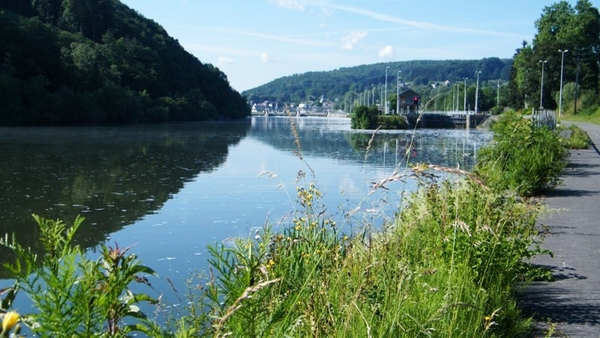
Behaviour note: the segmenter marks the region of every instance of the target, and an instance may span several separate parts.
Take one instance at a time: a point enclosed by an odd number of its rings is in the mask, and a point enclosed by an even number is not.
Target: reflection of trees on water
[[[198,123],[162,126],[86,128],[0,129],[0,150],[2,154],[2,164],[0,168],[0,234],[15,232],[20,244],[36,248],[37,226],[30,214],[34,213],[46,218],[65,220],[69,224],[79,213],[86,218],[77,236],[77,244],[87,247],[92,247],[105,240],[106,236],[158,210],[189,181],[195,178],[199,173],[211,171],[226,160],[229,146],[237,143],[245,137],[250,125],[247,121],[232,123]]]
[[[403,166],[407,163],[425,163],[465,169],[471,168],[475,162],[475,153],[478,148],[489,141],[489,134],[475,131],[471,131],[467,138],[465,130],[457,130],[423,129],[415,131],[381,131],[373,135],[373,131],[355,131],[349,129],[349,122],[341,119],[331,119],[329,123],[319,123],[320,129],[304,127],[312,122],[310,118],[292,118],[296,126],[296,131],[300,140],[302,152],[306,155],[329,157],[340,160],[363,163],[367,161],[373,164],[384,166]],[[253,127],[248,135],[258,139],[262,139],[277,148],[291,151],[296,148],[289,118],[253,118]]]

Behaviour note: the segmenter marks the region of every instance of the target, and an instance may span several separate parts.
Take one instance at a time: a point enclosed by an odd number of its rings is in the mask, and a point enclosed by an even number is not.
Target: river
[[[170,289],[167,277],[179,289],[192,271],[206,269],[207,245],[227,242],[230,238],[251,236],[253,231],[266,223],[285,224],[286,217],[295,207],[296,187],[315,183],[324,196],[322,201],[330,215],[335,218],[343,231],[350,234],[367,223],[378,225],[394,215],[402,194],[415,189],[416,182],[410,179],[392,182],[372,193],[373,182],[384,179],[396,171],[405,172],[409,164],[426,163],[469,169],[476,160],[475,151],[491,139],[489,132],[427,129],[411,131],[352,131],[349,120],[344,118],[319,118],[253,117],[243,121],[137,126],[58,128],[0,128],[0,151],[2,158],[0,169],[0,233],[14,233],[22,244],[40,250],[36,237],[39,232],[31,214],[70,222],[79,214],[86,218],[76,239],[78,244],[90,250],[90,255],[97,255],[94,249],[101,243],[126,247],[160,275],[152,281],[157,290]]]

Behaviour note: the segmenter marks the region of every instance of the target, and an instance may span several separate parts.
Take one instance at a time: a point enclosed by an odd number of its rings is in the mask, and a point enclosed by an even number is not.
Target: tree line
[[[245,98],[232,88],[223,72],[211,64],[204,64],[190,54],[157,23],[142,16],[117,0],[2,0],[0,4],[0,125],[51,125],[110,124],[242,118],[249,115],[249,108]]]
[[[534,23],[537,31],[532,42],[524,41],[516,51],[510,79],[509,103],[513,108],[538,107],[555,109],[559,107],[561,72],[564,85],[563,88],[564,110],[571,110],[576,113],[578,108],[594,112],[600,102],[598,92],[600,69],[598,62],[600,58],[600,14],[597,8],[593,7],[589,0],[578,0],[574,6],[566,1],[561,1],[544,8],[540,18]]]
[[[511,70],[512,60],[492,57],[478,60],[420,60],[382,63],[337,69],[332,71],[312,72],[283,77],[247,91],[243,92],[250,102],[262,102],[266,101],[277,102],[281,106],[287,103],[310,101],[320,101],[321,96],[326,100],[336,102],[336,108],[350,111],[354,106],[380,104],[385,91],[386,71],[388,66],[388,99],[391,103],[391,108],[395,107],[396,93],[396,81],[399,74],[402,89],[410,88],[419,93],[422,97],[431,98],[437,95],[441,98],[451,94],[454,85],[462,85],[467,77],[468,95],[467,99],[471,107],[474,108],[475,94],[475,72],[480,71],[480,96],[485,91],[487,99],[478,104],[487,110],[496,105],[496,92],[497,80],[501,80],[504,85],[508,82]],[[441,100],[438,109],[443,110]],[[370,94],[370,101],[364,98]],[[461,96],[461,107],[462,111],[463,96]],[[450,99],[446,102],[450,109]]]

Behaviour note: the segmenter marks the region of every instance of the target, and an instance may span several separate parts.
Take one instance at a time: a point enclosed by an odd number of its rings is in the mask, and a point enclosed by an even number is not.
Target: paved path
[[[548,255],[536,257],[532,263],[547,266],[552,270],[554,282],[535,282],[519,296],[525,314],[533,315],[537,323],[534,337],[544,337],[548,330],[548,322],[556,324],[553,337],[600,337],[600,151],[600,126],[575,123],[588,133],[594,145],[589,149],[572,151],[569,159],[569,163],[562,176],[562,184],[554,191],[548,194],[546,202],[549,207],[558,211],[544,217],[540,222],[548,227],[550,234],[545,240],[543,246],[553,252],[553,258]]]

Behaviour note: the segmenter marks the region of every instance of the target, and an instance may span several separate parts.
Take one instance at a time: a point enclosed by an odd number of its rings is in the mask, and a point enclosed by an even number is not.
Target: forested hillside
[[[464,82],[464,78],[469,78],[469,85],[474,84],[476,71],[481,71],[479,80],[483,83],[489,80],[508,82],[513,61],[509,59],[500,59],[495,57],[479,60],[452,60],[436,61],[430,60],[410,61],[383,63],[344,68],[331,71],[303,73],[280,78],[261,86],[244,92],[250,102],[259,102],[268,101],[281,103],[292,102],[301,102],[307,100],[317,100],[323,96],[329,100],[339,100],[350,97],[355,97],[359,94],[385,84],[386,76],[386,69],[388,66],[388,88],[390,96],[395,96],[395,84],[399,70],[401,82],[414,89],[425,96],[431,94],[435,85],[442,84],[449,80],[451,84]],[[449,92],[452,86],[447,86]]]
[[[245,99],[229,85],[226,75],[213,65],[203,64],[190,54],[157,23],[142,16],[117,0],[0,0],[0,125],[60,125],[136,123],[240,118],[249,115],[249,108]]]

